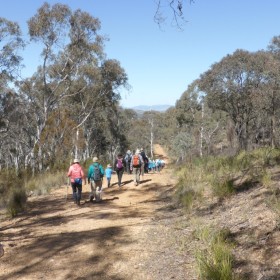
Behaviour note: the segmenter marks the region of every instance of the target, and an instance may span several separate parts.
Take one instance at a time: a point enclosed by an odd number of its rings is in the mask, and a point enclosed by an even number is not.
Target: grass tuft
[[[227,238],[230,234],[229,230],[215,231],[209,228],[205,227],[205,228],[200,229],[197,235],[202,240],[204,247],[202,250],[198,250],[196,254],[196,260],[198,268],[199,276],[201,280],[222,280],[231,280],[236,279],[234,275],[232,267],[233,261],[233,256],[231,252],[233,246],[228,242]]]

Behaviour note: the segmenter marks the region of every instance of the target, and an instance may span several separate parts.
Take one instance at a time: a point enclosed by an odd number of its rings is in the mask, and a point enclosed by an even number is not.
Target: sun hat
[[[93,160],[93,162],[98,162],[98,158],[96,157],[94,157]]]
[[[73,162],[74,163],[79,163],[79,159],[75,158]]]
[[[137,149],[135,153],[138,154],[140,153],[139,149]]]
[[[107,167],[110,167],[108,168],[112,167],[111,164],[108,164]]]

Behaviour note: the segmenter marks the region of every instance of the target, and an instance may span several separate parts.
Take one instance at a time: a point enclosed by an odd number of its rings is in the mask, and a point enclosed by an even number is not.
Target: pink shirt
[[[74,179],[79,178],[84,178],[84,173],[82,168],[79,163],[75,163],[71,165],[68,172],[67,176],[70,177],[72,183],[73,181],[74,183]]]

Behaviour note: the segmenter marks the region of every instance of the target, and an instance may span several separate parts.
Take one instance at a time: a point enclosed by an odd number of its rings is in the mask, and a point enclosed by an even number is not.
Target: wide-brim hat
[[[140,153],[140,150],[138,148],[135,153],[138,154]]]
[[[113,166],[110,164],[108,164],[107,167],[109,167],[109,168]]]
[[[94,157],[93,160],[93,162],[98,162],[100,160],[96,157]]]
[[[73,163],[79,163],[79,159],[77,158],[76,157],[73,161]]]

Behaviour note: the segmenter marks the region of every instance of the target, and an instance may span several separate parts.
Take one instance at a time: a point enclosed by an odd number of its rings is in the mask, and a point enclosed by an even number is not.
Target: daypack
[[[116,166],[118,169],[122,169],[123,168],[123,164],[122,159],[117,159],[117,163]]]
[[[132,156],[131,154],[127,153],[125,158],[127,162],[131,162]]]
[[[76,184],[82,185],[82,178],[75,178],[74,181]]]
[[[93,178],[94,181],[100,181],[101,179],[101,174],[100,170],[99,165],[94,165]]]
[[[132,163],[133,167],[139,167],[140,165],[140,157],[137,155],[133,155],[133,162]]]

